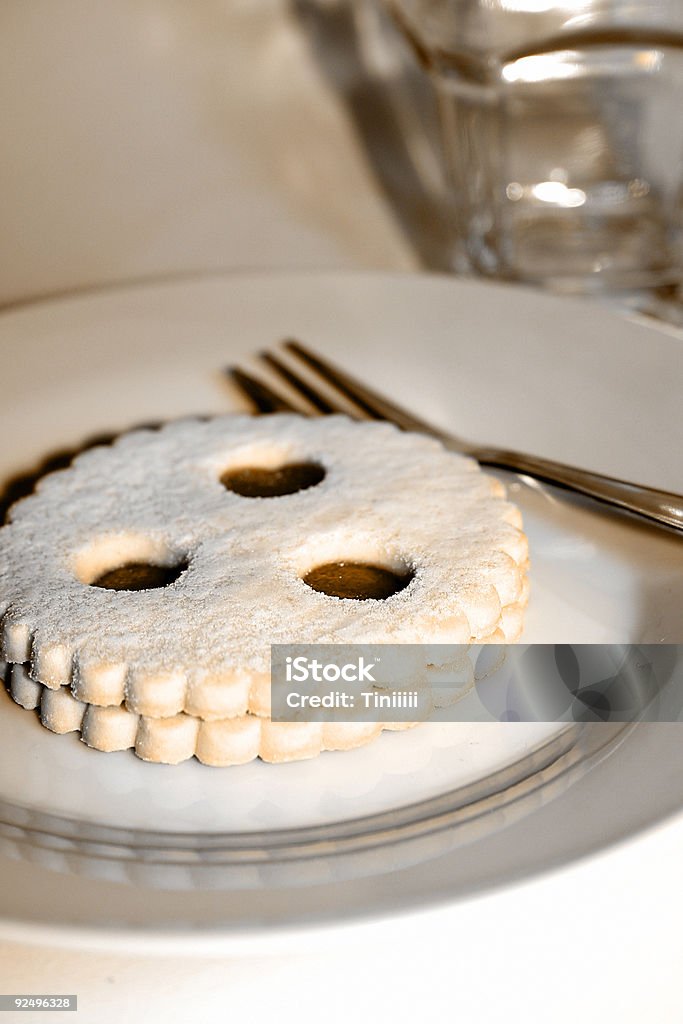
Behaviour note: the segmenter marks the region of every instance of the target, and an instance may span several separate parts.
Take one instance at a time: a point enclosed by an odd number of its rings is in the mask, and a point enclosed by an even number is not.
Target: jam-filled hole
[[[414,572],[410,570],[399,572],[374,564],[349,561],[337,561],[323,564],[311,569],[303,578],[303,582],[313,590],[337,598],[359,600],[384,600],[405,589],[414,577]]]
[[[289,463],[273,468],[250,466],[230,470],[222,475],[221,482],[227,489],[241,496],[251,498],[284,496],[308,489],[322,482],[326,474],[323,466],[313,461],[302,461]]]
[[[105,571],[89,584],[93,587],[116,591],[143,591],[164,588],[174,583],[187,568],[189,564],[185,561],[172,565],[161,565],[144,562],[135,561]]]

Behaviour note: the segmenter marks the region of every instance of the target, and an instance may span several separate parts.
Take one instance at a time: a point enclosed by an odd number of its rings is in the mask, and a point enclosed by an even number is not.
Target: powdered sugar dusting
[[[472,460],[448,452],[434,439],[401,432],[387,423],[357,423],[341,415],[312,419],[287,414],[264,417],[231,416],[174,422],[157,431],[136,431],[79,456],[70,467],[42,479],[36,493],[13,506],[10,524],[0,529],[0,609],[7,609],[3,622],[4,656],[10,662],[31,659],[34,678],[56,686],[78,676],[80,700],[99,703],[98,681],[126,666],[126,693],[132,700],[150,690],[150,681],[168,673],[177,705],[179,681],[193,675],[193,692],[214,680],[260,678],[269,671],[270,642],[462,642],[489,635],[501,622],[501,608],[520,599],[526,562],[526,540],[509,505]],[[311,567],[331,560],[364,561],[415,572],[410,585],[385,601],[340,600],[312,590],[300,579]],[[246,498],[226,490],[219,480],[228,469],[252,465],[271,468],[287,461],[314,461],[326,468],[323,481],[298,493],[268,498]],[[187,569],[169,587],[138,592],[110,591],[89,585],[100,572],[126,561],[146,558],[166,566],[187,560]]]

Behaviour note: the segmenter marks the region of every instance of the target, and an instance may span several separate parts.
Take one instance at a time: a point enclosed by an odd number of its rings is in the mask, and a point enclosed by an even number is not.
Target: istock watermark
[[[354,662],[348,662],[341,664],[324,660],[310,659],[304,655],[296,657],[286,656],[285,661],[285,672],[287,681],[299,683],[311,680],[317,682],[359,682],[375,683],[376,679],[372,673],[376,665],[375,661],[367,663],[362,655]]]
[[[271,718],[280,722],[396,722],[437,721],[578,722],[683,721],[683,644],[538,644],[408,645],[366,644],[287,644],[271,646]]]

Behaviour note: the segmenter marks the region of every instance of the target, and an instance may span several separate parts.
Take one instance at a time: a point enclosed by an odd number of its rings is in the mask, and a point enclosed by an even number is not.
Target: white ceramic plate
[[[207,930],[223,935],[255,925],[256,917],[270,928],[410,905],[538,868],[542,844],[530,842],[540,817],[591,785],[621,756],[636,762],[645,727],[630,733],[604,728],[569,736],[557,726],[443,725],[387,736],[364,750],[293,765],[211,770],[192,761],[176,768],[143,764],[131,754],[98,755],[70,736],[55,737],[0,693],[0,800],[15,813],[5,818],[0,851],[25,863],[6,863],[18,880],[0,906],[7,927],[92,929],[114,918],[120,934],[133,927],[150,936],[173,923],[179,937],[195,922],[198,903],[186,904],[190,889],[214,889],[202,919]],[[235,276],[110,291],[26,308],[0,317],[0,355],[5,373],[0,428],[11,443],[0,453],[0,477],[6,479],[62,447],[75,446],[91,435],[190,413],[223,412],[239,406],[219,370],[291,334],[307,341],[427,418],[479,441],[508,445],[681,491],[683,468],[673,443],[683,382],[682,339],[588,305],[514,289],[457,282],[447,278],[374,275]],[[521,505],[532,550],[532,594],[525,640],[552,642],[679,642],[683,589],[683,546],[680,539],[508,477],[512,497]],[[448,864],[524,826],[518,862],[507,852],[483,881],[459,871],[457,885],[425,887],[420,875],[438,878],[438,863]],[[250,837],[248,848],[266,863],[225,864],[223,847],[206,867],[195,844],[201,834],[203,854],[226,837]],[[664,810],[659,801],[629,805],[616,826],[623,831]],[[139,892],[120,881],[175,890],[172,894],[148,893],[149,913],[141,920],[135,908]],[[40,900],[31,895],[54,875],[45,867],[73,873]],[[78,886],[99,886],[89,910],[76,910]],[[297,886],[297,909],[281,902],[282,890]],[[683,803],[682,793],[665,793],[666,811]],[[337,844],[338,857],[322,857],[320,843]],[[601,839],[587,831],[579,844],[582,850]],[[576,853],[576,831],[570,844],[556,858]],[[448,828],[425,824],[449,814]],[[478,810],[463,821],[464,806]]]

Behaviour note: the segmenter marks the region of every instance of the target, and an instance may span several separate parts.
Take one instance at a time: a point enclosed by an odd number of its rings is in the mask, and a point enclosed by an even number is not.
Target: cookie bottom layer
[[[311,758],[325,751],[354,749],[375,739],[383,729],[394,730],[409,728],[412,723],[282,723],[250,714],[226,719],[205,721],[183,713],[165,718],[150,718],[134,714],[123,707],[101,707],[78,701],[66,686],[54,691],[32,680],[23,665],[0,665],[12,699],[25,710],[38,710],[42,725],[56,734],[79,732],[83,742],[98,750],[107,752],[131,750],[144,761],[176,765],[195,756],[205,765],[223,767],[248,763],[258,757],[267,762],[280,763]]]

